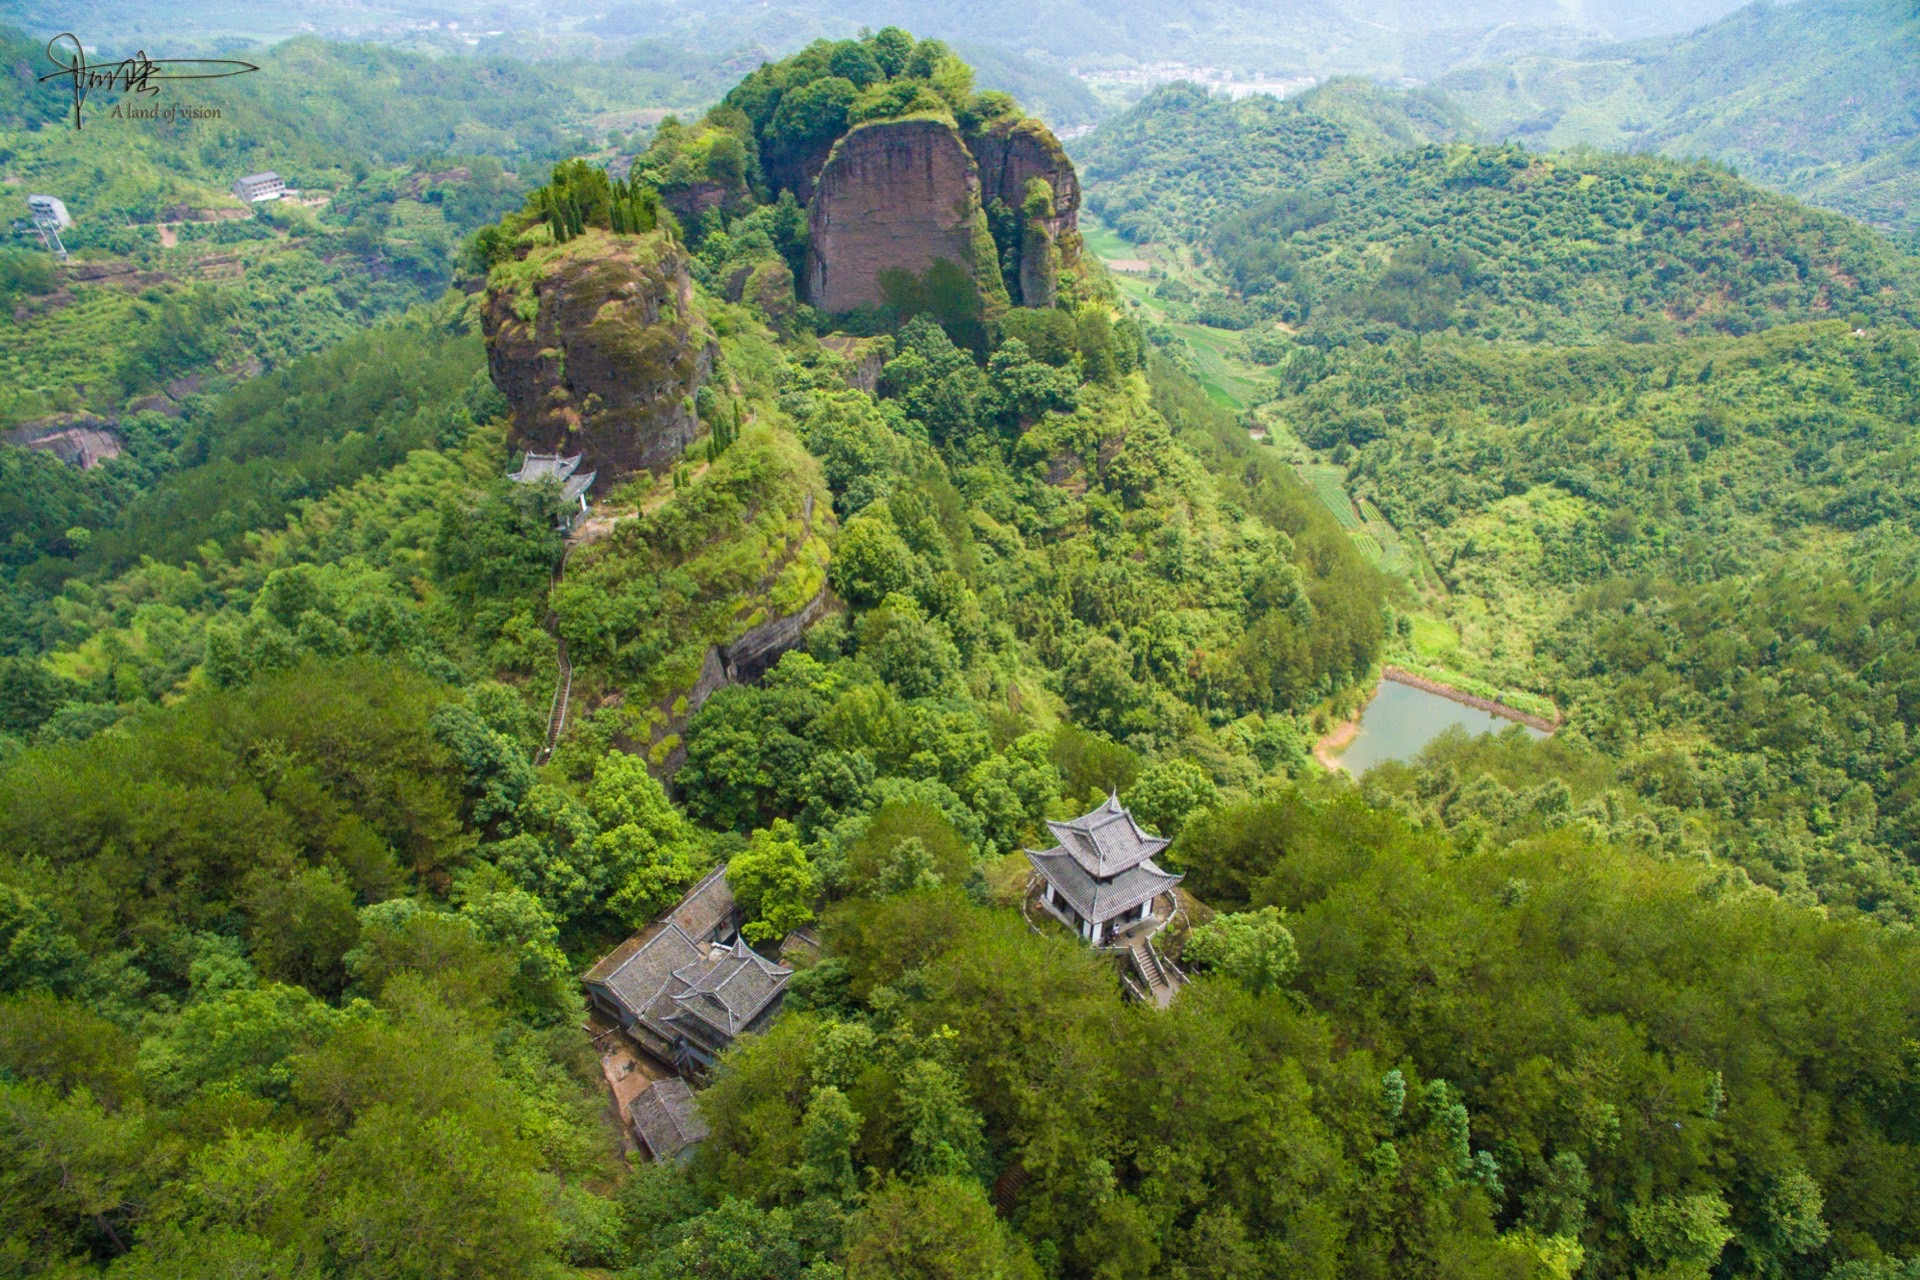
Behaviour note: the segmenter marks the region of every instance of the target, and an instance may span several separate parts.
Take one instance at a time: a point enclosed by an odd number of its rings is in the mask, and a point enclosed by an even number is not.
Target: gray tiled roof
[[[697,883],[667,915],[665,919],[676,924],[690,936],[703,941],[713,938],[726,926],[731,924],[736,905],[734,896],[725,875],[726,867],[722,864]]]
[[[1148,835],[1140,829],[1114,796],[1089,814],[1069,822],[1050,822],[1046,824],[1060,844],[1048,853],[1067,853],[1093,880],[1109,879],[1145,861],[1167,847],[1170,841]]]
[[[792,971],[762,958],[740,938],[730,947],[712,947],[704,958],[672,973],[671,989],[647,1011],[652,1016],[713,1047],[721,1047],[755,1021],[783,991]]]
[[[585,982],[600,984],[630,1015],[642,1016],[658,1002],[672,982],[675,971],[698,962],[701,957],[699,946],[678,926],[669,921],[651,927],[596,964],[585,976]]]
[[[622,1024],[659,1038],[661,1045],[641,1038],[655,1053],[664,1053],[683,1036],[717,1053],[734,1037],[774,1011],[792,970],[764,959],[737,937],[731,946],[709,946],[710,940],[732,930],[737,908],[722,865],[698,882],[667,915],[596,962],[583,976],[584,982],[605,992],[627,1014]]]
[[[573,476],[581,461],[582,455],[564,458],[556,454],[539,454],[530,452],[525,457],[519,470],[510,474],[509,478],[519,483],[528,483],[549,477],[564,482]],[[589,483],[594,473],[589,473]]]
[[[670,1160],[683,1149],[706,1138],[710,1130],[696,1108],[692,1092],[684,1080],[675,1077],[653,1083],[629,1103],[629,1114],[636,1134],[656,1161]]]
[[[1176,886],[1183,877],[1165,872],[1150,860],[1143,861],[1109,879],[1095,879],[1073,858],[1058,850],[1042,853],[1028,852],[1029,859],[1047,882],[1058,889],[1082,918],[1102,923]]]

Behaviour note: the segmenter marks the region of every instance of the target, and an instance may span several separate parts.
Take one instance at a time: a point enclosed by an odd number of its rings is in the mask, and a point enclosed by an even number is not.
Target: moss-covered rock
[[[577,547],[552,598],[557,627],[568,645],[578,689],[619,688],[622,705],[604,711],[618,745],[645,754],[660,775],[670,774],[682,757],[679,738],[688,720],[714,691],[729,683],[756,679],[832,605],[826,582],[834,515],[821,466],[787,433],[754,424],[712,463],[696,471],[659,506],[618,524],[605,539]]]
[[[609,478],[640,469],[660,470],[676,460],[698,430],[691,399],[712,370],[716,340],[695,304],[687,254],[665,231],[627,237],[591,228],[561,246],[530,233],[514,257],[491,270],[482,317],[493,381],[514,409],[514,446],[534,451],[585,454],[585,465]]]

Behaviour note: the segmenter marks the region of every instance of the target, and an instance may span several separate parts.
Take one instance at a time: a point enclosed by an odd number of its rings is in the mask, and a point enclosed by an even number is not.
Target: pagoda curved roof
[[[1104,923],[1176,886],[1183,876],[1168,873],[1150,860],[1138,864],[1110,879],[1097,880],[1088,875],[1072,858],[1058,852],[1036,853],[1029,851],[1027,856],[1041,876],[1060,893],[1082,918],[1098,923]]]
[[[1144,833],[1113,794],[1108,801],[1086,815],[1068,822],[1046,822],[1047,827],[1059,843],[1054,849],[1044,851],[1045,855],[1065,854],[1095,881],[1109,880],[1148,860],[1166,848],[1171,841]]]

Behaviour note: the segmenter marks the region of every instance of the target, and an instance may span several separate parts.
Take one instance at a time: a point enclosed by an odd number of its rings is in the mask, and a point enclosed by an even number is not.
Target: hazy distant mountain
[[[1691,35],[1602,47],[1578,57],[1532,56],[1455,72],[1440,84],[1494,135],[1549,148],[1583,143],[1717,158],[1759,181],[1888,229],[1910,243],[1920,243],[1920,7],[1911,0],[1811,0],[1790,6],[1753,5]]]
[[[674,38],[709,53],[755,44],[780,52],[812,39],[890,24],[978,47],[989,44],[1059,63],[1131,64],[1171,61],[1273,74],[1427,76],[1464,63],[1539,49],[1571,50],[1582,41],[1631,38],[1690,29],[1732,10],[1733,0],[1561,0],[1547,5],[1518,0],[1207,0],[1174,5],[1148,0],[850,0],[700,0],[672,5],[606,0],[315,0],[295,6],[256,0],[211,0],[191,6],[155,6],[147,0],[0,0],[0,17],[31,32],[80,31],[90,41],[201,45],[226,38],[252,42],[305,33],[452,49],[481,46],[507,32],[553,38]]]
[[[808,4],[726,0],[672,7],[622,1],[603,20],[633,34],[686,36],[701,42],[748,32],[757,40],[790,43],[816,35],[843,36],[862,26],[901,25],[919,34],[1005,46],[1054,61],[1081,64],[1180,62],[1268,73],[1414,75],[1517,47],[1550,47],[1581,39],[1630,37],[1689,29],[1731,11],[1732,0],[1681,0],[1664,5],[1645,0],[1572,0],[1544,5],[1518,0],[1377,0],[1206,0],[1182,5],[1132,0],[980,0],[957,5],[936,0],[828,0]]]

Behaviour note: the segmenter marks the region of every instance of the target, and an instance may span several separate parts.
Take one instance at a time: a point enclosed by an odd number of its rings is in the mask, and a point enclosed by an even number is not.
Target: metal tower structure
[[[69,256],[59,234],[59,221],[53,213],[36,208],[34,212],[34,223],[46,248],[61,261],[67,261]]]

